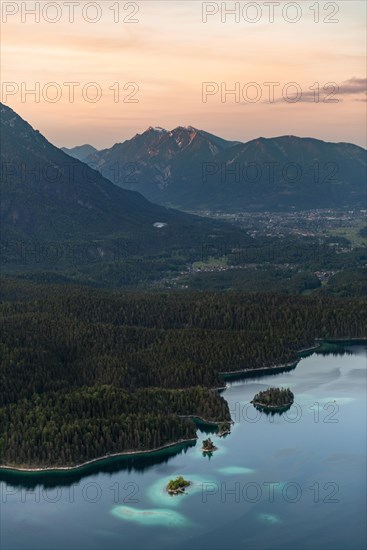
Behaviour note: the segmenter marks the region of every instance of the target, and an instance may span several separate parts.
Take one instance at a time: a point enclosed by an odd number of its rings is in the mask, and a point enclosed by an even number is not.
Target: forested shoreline
[[[147,293],[107,291],[75,287],[36,284],[4,279],[1,286],[0,321],[1,326],[0,407],[0,464],[25,467],[72,466],[110,454],[153,449],[179,441],[196,438],[196,426],[190,415],[218,423],[231,420],[227,402],[213,389],[224,385],[220,372],[262,368],[295,361],[298,350],[312,346],[317,338],[363,338],[366,334],[366,300],[308,296],[303,297],[271,294],[211,293]]]

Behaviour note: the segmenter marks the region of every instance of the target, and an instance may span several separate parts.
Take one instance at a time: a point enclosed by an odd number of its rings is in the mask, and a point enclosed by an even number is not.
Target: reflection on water
[[[143,472],[150,469],[153,466],[166,464],[175,456],[186,453],[190,447],[195,447],[197,441],[190,441],[149,454],[144,454],[132,456],[111,457],[105,460],[87,465],[77,469],[68,471],[38,472],[30,472],[30,473],[5,470],[0,470],[0,482],[4,481],[15,487],[23,487],[29,489],[39,486],[46,488],[64,487],[73,485],[89,475],[95,475],[101,473],[106,473],[111,475],[117,472],[125,471],[130,472]]]
[[[243,549],[358,550],[365,547],[366,481],[366,350],[364,345],[352,346],[342,343],[341,347],[307,353],[296,367],[228,380],[223,395],[228,401],[234,423],[228,437],[220,438],[212,427],[198,424],[199,441],[147,455],[114,458],[71,472],[28,474],[1,472],[1,550],[63,550],[68,547],[89,550],[146,550],[150,549],[175,550]],[[250,402],[258,391],[270,386],[291,387],[296,403],[284,414],[267,415],[254,409]],[[168,481],[180,474],[192,482],[185,495],[169,495],[165,489]],[[209,429],[217,449],[210,458],[202,456],[201,443]]]

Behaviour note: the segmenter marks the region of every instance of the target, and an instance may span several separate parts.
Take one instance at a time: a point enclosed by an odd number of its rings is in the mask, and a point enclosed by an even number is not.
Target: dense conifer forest
[[[191,415],[217,422],[230,421],[228,405],[215,389],[223,385],[221,372],[266,367],[295,360],[297,351],[313,345],[315,338],[360,338],[366,335],[365,300],[353,298],[340,299],[326,296],[293,296],[269,294],[171,292],[163,293],[114,292],[81,287],[46,285],[3,279],[1,287],[0,319],[1,349],[0,382],[0,464],[29,467],[71,466],[112,453],[152,449],[183,439],[196,438],[196,427]]]

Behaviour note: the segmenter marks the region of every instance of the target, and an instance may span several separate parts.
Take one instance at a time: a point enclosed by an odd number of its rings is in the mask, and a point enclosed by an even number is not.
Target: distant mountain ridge
[[[98,150],[94,147],[89,144],[83,144],[85,145],[78,146],[71,148],[62,147],[61,150],[67,154],[82,161],[83,161],[89,156],[94,153],[98,152]]]
[[[245,210],[277,210],[350,207],[365,208],[366,150],[350,143],[331,143],[316,139],[287,136],[272,138],[259,138],[248,142],[228,141],[197,128],[180,126],[170,131],[160,128],[149,127],[146,131],[108,149],[92,152],[84,161],[121,187],[138,191],[153,202],[182,209],[215,209],[232,211]]]
[[[9,108],[0,104],[1,126],[2,200],[1,209],[3,229],[31,237],[63,238],[86,237],[93,235],[105,235],[112,231],[124,231],[133,224],[144,224],[159,220],[168,221],[172,216],[167,209],[152,204],[136,192],[123,190],[114,185],[100,174],[78,160],[72,158],[53,145],[36,130]]]
[[[75,243],[93,244],[93,252],[88,249],[88,262],[93,261],[93,253],[105,259],[114,258],[115,245],[124,250],[127,256],[150,256],[164,253],[168,258],[173,250],[184,257],[189,256],[197,259],[201,257],[202,247],[207,243],[214,247],[222,241],[247,244],[253,241],[245,232],[228,224],[194,216],[151,203],[138,192],[122,189],[79,160],[71,157],[50,143],[39,131],[34,129],[10,108],[0,103],[1,165],[1,238],[12,251],[15,245],[31,241],[39,244],[64,242],[70,248]],[[31,249],[32,262],[38,262],[35,251]]]

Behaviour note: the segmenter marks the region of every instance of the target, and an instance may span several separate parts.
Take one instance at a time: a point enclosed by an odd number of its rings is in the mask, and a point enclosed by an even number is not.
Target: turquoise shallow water
[[[279,374],[263,375],[229,383],[222,395],[228,400],[235,425],[230,436],[222,438],[210,435],[219,449],[211,457],[202,455],[200,442],[206,435],[202,432],[196,445],[167,450],[153,456],[111,460],[76,472],[41,475],[0,474],[1,506],[0,550],[33,549],[182,549],[315,549],[350,550],[366,548],[366,350],[364,346],[348,347],[349,353],[323,355],[314,353],[302,359],[294,370]],[[256,392],[269,386],[290,386],[295,395],[295,405],[284,415],[267,415],[257,412],[249,403]],[[164,491],[167,480],[181,474],[192,482],[185,495],[171,496]]]

